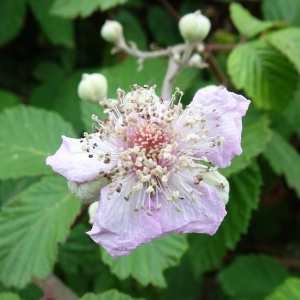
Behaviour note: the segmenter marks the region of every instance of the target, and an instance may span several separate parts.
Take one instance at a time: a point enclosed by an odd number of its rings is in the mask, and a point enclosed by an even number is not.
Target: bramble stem
[[[36,278],[33,278],[33,282],[43,290],[45,295],[49,295],[49,294],[56,300],[77,300],[79,299],[77,295],[68,287],[57,277],[53,274],[51,274],[44,280],[40,280]]]

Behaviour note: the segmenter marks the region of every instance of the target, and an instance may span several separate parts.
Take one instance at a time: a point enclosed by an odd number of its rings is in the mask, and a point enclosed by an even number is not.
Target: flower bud
[[[99,101],[101,101],[106,100],[107,96],[107,79],[101,74],[95,73],[93,74],[84,74],[82,75],[82,79],[79,84],[78,89],[78,94],[81,99],[88,102],[93,103],[99,103]]]
[[[200,93],[211,93],[217,90],[219,90],[223,88],[223,86],[209,85],[207,86],[203,88],[202,88],[198,90],[202,92]]]
[[[85,204],[93,202],[99,199],[100,195],[100,190],[110,182],[105,178],[101,176],[100,176],[91,181],[81,183],[71,182],[73,181],[68,181],[68,187],[72,194],[79,198],[81,202],[85,203]]]
[[[189,60],[188,64],[190,65],[188,66],[195,67],[201,67],[202,59],[202,58],[199,54],[195,53],[194,53]]]
[[[204,39],[207,35],[208,34],[211,27],[211,25],[210,21],[206,16],[202,15],[200,11],[196,11],[196,12],[188,14],[182,17],[179,22],[179,28],[181,35],[187,42],[191,42],[191,43],[204,40]]]
[[[98,202],[100,201],[95,201],[97,202],[94,202],[90,205],[88,209],[89,219],[89,223],[92,224],[94,223],[97,213],[98,209]]]
[[[138,87],[137,89],[130,92],[126,94],[124,99],[123,104],[126,109],[132,109],[136,104],[140,105],[144,105],[152,103],[156,103],[160,100],[158,96],[156,95],[155,90],[156,86],[154,85],[149,88],[146,86],[142,87]]]
[[[100,34],[103,39],[108,42],[115,43],[123,36],[123,30],[122,25],[118,22],[116,21],[106,20],[104,24],[101,29]]]
[[[214,172],[207,172],[203,173],[203,181],[216,189],[219,195],[223,201],[225,205],[228,203],[229,197],[229,184],[226,178],[217,171],[212,171]]]

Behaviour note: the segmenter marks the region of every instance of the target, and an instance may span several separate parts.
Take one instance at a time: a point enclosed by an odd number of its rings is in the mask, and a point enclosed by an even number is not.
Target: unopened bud
[[[100,196],[100,190],[110,182],[104,177],[100,176],[91,181],[81,183],[71,182],[73,181],[68,181],[68,187],[72,194],[73,194],[78,198],[84,203],[91,203],[97,200],[99,200]]]
[[[196,54],[193,54],[189,60],[189,63],[188,61],[189,66],[194,67],[201,67],[202,59],[202,58],[199,54],[195,53]]]
[[[92,224],[93,224],[97,215],[98,207],[98,202],[100,201],[95,201],[97,202],[94,202],[90,205],[88,209],[89,219],[89,223]]]
[[[179,22],[179,29],[182,37],[188,42],[192,42],[203,41],[209,32],[211,25],[210,21],[206,16],[202,15],[200,11],[196,11],[196,12],[188,14],[182,17]]]
[[[217,171],[212,171],[214,172],[204,172],[203,175],[203,181],[211,186],[216,189],[219,195],[223,201],[225,205],[228,203],[229,197],[229,184],[226,178]]]
[[[79,84],[78,89],[78,94],[81,99],[88,102],[93,103],[99,103],[99,101],[103,101],[106,100],[107,96],[107,79],[101,74],[95,73],[93,74],[84,74],[82,75],[82,79]]]
[[[121,38],[123,34],[123,30],[122,25],[118,22],[116,21],[106,20],[104,24],[101,29],[100,34],[103,39],[108,42],[115,43]]]

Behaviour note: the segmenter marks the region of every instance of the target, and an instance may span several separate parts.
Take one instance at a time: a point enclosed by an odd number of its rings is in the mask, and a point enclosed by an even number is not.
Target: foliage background
[[[76,293],[81,300],[145,298],[143,299],[300,299],[299,229],[300,225],[300,158],[299,154],[300,116],[300,0],[294,0],[232,1],[186,0],[179,1],[111,0],[43,0],[0,0],[0,249],[0,299],[52,299],[46,288],[40,288],[53,275]],[[230,180],[231,192],[227,217],[214,237],[194,234],[166,236],[141,247],[129,256],[114,260],[84,233],[89,229],[87,207],[82,205],[68,191],[66,181],[45,165],[45,158],[55,152],[61,143],[60,135],[78,137],[91,128],[90,116],[93,112],[101,115],[100,107],[81,102],[77,95],[77,86],[83,73],[100,72],[107,76],[109,84],[109,97],[115,97],[117,87],[127,88],[130,84],[157,84],[160,91],[167,63],[163,58],[145,61],[142,72],[137,72],[137,60],[120,53],[113,56],[109,53],[112,47],[100,38],[99,31],[106,19],[114,19],[122,23],[126,39],[134,41],[141,50],[148,50],[150,43],[160,48],[183,42],[177,28],[178,16],[200,9],[211,19],[212,29],[207,39],[204,57],[210,68],[204,70],[186,69],[175,84],[185,91],[184,104],[189,103],[198,88],[211,84],[225,84],[230,90],[242,93],[253,101],[244,123],[242,143],[244,153],[233,160],[232,166],[222,171]]]

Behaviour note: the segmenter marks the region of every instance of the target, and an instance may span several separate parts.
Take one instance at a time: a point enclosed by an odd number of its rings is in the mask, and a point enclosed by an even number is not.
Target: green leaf
[[[274,21],[278,20],[285,21],[291,25],[298,26],[300,26],[300,1],[298,0],[264,0],[262,4],[262,9],[264,16],[266,20]]]
[[[300,28],[292,27],[284,29],[275,32],[266,36],[266,40],[274,47],[290,60],[290,61],[295,67],[300,74],[300,57],[299,53],[300,49]]]
[[[43,82],[32,91],[30,104],[40,107],[55,111],[64,117],[65,120],[69,121],[77,132],[81,132],[82,128],[80,106],[80,99],[77,93],[77,88],[83,73],[77,73],[67,76],[58,65],[51,63],[41,63],[35,71],[35,76]]]
[[[287,279],[286,279],[284,283],[277,287],[272,294],[265,298],[267,300],[296,300],[300,299],[300,279],[291,277]]]
[[[242,35],[244,35],[249,38],[253,37],[258,34],[268,29],[273,27],[277,23],[266,21],[262,21],[252,16],[249,11],[244,8],[241,4],[237,3],[231,3],[230,8],[230,13],[231,19],[233,22],[235,26]]]
[[[11,107],[17,105],[21,103],[20,98],[14,94],[10,92],[2,90],[0,90],[0,111],[1,111],[5,108]]]
[[[230,298],[231,299],[241,300],[264,299],[275,287],[286,279],[289,275],[285,268],[272,258],[265,255],[251,255],[247,256],[240,256],[230,265],[221,271],[218,276],[223,289]]]
[[[62,45],[68,47],[73,47],[74,43],[73,36],[74,34],[72,22],[67,20],[63,20],[60,18],[53,16],[49,15],[49,10],[53,1],[51,0],[42,0],[44,1],[36,0],[29,0],[32,9],[34,14],[41,26],[43,30],[51,42],[56,45]]]
[[[147,39],[144,30],[141,26],[140,22],[136,16],[130,10],[122,9],[123,10],[118,10],[116,14],[114,19],[122,24],[124,37],[127,42],[133,41],[139,48],[146,49],[148,45]]]
[[[120,292],[117,290],[113,289],[97,295],[92,293],[85,294],[84,296],[79,299],[81,300],[131,300],[138,299],[132,297],[129,295]],[[137,298],[139,299],[141,300],[144,298]]]
[[[283,113],[284,113],[285,118],[292,127],[293,129],[297,134],[300,139],[300,128],[299,124],[300,106],[300,78],[299,76],[298,84],[298,88],[295,94],[295,97],[293,102],[287,107]]]
[[[15,37],[23,26],[26,8],[26,0],[13,0],[15,1],[7,0],[0,0],[0,18],[1,22],[0,31],[0,46],[8,42]]]
[[[39,182],[34,184],[16,198],[15,201],[11,201],[4,205],[0,217],[0,280],[6,285],[12,285],[16,287],[21,288],[31,281],[32,277],[36,277],[40,279],[44,279],[52,272],[57,253],[57,244],[63,242],[68,234],[70,226],[80,209],[80,203],[68,190],[65,179],[61,177],[45,177]]]
[[[230,195],[229,202],[226,207],[227,215],[220,227],[214,236],[192,234],[189,239],[190,245],[190,249],[188,253],[191,264],[191,267],[195,275],[198,276],[203,272],[218,267],[222,261],[227,249],[233,250],[238,242],[242,234],[247,232],[247,230],[253,209],[257,208],[259,200],[260,189],[262,182],[261,176],[257,164],[252,164],[251,166],[239,173],[230,177]]]
[[[6,202],[11,200],[17,196],[20,193],[26,189],[32,184],[39,180],[41,178],[39,177],[24,177],[17,180],[9,180],[1,181],[0,184],[0,212],[1,210],[1,206]]]
[[[154,40],[161,46],[170,46],[178,43],[182,41],[182,39],[179,33],[177,21],[173,18],[170,18],[170,12],[166,10],[163,6],[159,5],[151,5],[147,11],[147,21],[151,30],[151,31],[154,36]],[[173,34],[167,34],[171,32]],[[163,29],[162,25],[163,23]]]
[[[151,59],[144,61],[142,70],[138,71],[138,63],[136,58],[128,57],[123,63],[115,65],[109,68],[101,69],[100,72],[107,78],[109,87],[108,94],[109,98],[117,98],[117,89],[120,88],[126,91],[126,92],[130,91],[129,85],[136,84],[140,86],[147,85],[151,86],[155,84],[157,85],[156,94],[159,95],[162,87],[159,85],[163,80],[165,72],[167,65],[165,60],[161,59]]]
[[[51,8],[51,13],[54,15],[65,18],[74,18],[78,16],[83,18],[87,17],[97,10],[101,10],[104,11],[112,8],[118,5],[126,3],[129,0],[91,0],[87,1],[77,0],[55,0]]]
[[[85,127],[84,127],[87,132],[91,132],[92,130],[92,125],[94,122],[91,117],[94,114],[98,116],[99,120],[103,120],[108,117],[108,114],[104,114],[104,108],[101,106],[97,104],[91,103],[89,103],[85,101],[81,101],[80,105],[81,105],[82,116],[82,120],[84,124]]]
[[[21,297],[20,299],[19,295],[16,294],[11,292],[2,292],[4,293],[0,293],[0,299],[3,300],[21,300]]]
[[[148,243],[143,245],[135,250],[128,256],[121,257],[117,259],[112,258],[105,250],[101,249],[102,261],[109,266],[112,273],[122,280],[127,279],[130,275],[144,286],[151,284],[158,287],[166,287],[166,282],[162,272],[166,269],[178,265],[181,257],[187,249],[188,246],[185,235],[179,235],[172,234],[153,240]]]
[[[46,157],[53,154],[59,147],[61,143],[61,134],[74,137],[75,135],[70,125],[63,120],[60,116],[55,113],[31,107],[22,105],[7,109],[0,115],[0,128],[2,128],[0,135],[0,179],[7,179],[11,178],[15,179],[24,176],[31,176],[49,174],[53,172],[51,168],[45,164]]]
[[[237,89],[244,89],[246,93],[257,107],[267,109],[275,109],[280,110],[286,107],[293,98],[297,85],[298,76],[292,65],[278,52],[272,48],[263,40],[259,40],[236,47],[231,53],[228,60],[228,70],[233,82]]]
[[[222,174],[227,177],[242,170],[251,164],[252,160],[262,152],[264,151],[266,145],[270,138],[271,133],[268,124],[269,122],[266,114],[263,113],[250,107],[250,108],[243,120],[242,142],[241,142],[243,153],[239,156],[234,157],[230,166],[224,169],[220,169]]]
[[[263,154],[270,164],[272,168],[276,174],[284,174],[289,187],[294,188],[298,196],[300,197],[300,184],[299,180],[300,176],[300,156],[298,152],[279,134],[274,131],[272,133],[271,139],[266,148],[266,150]]]

